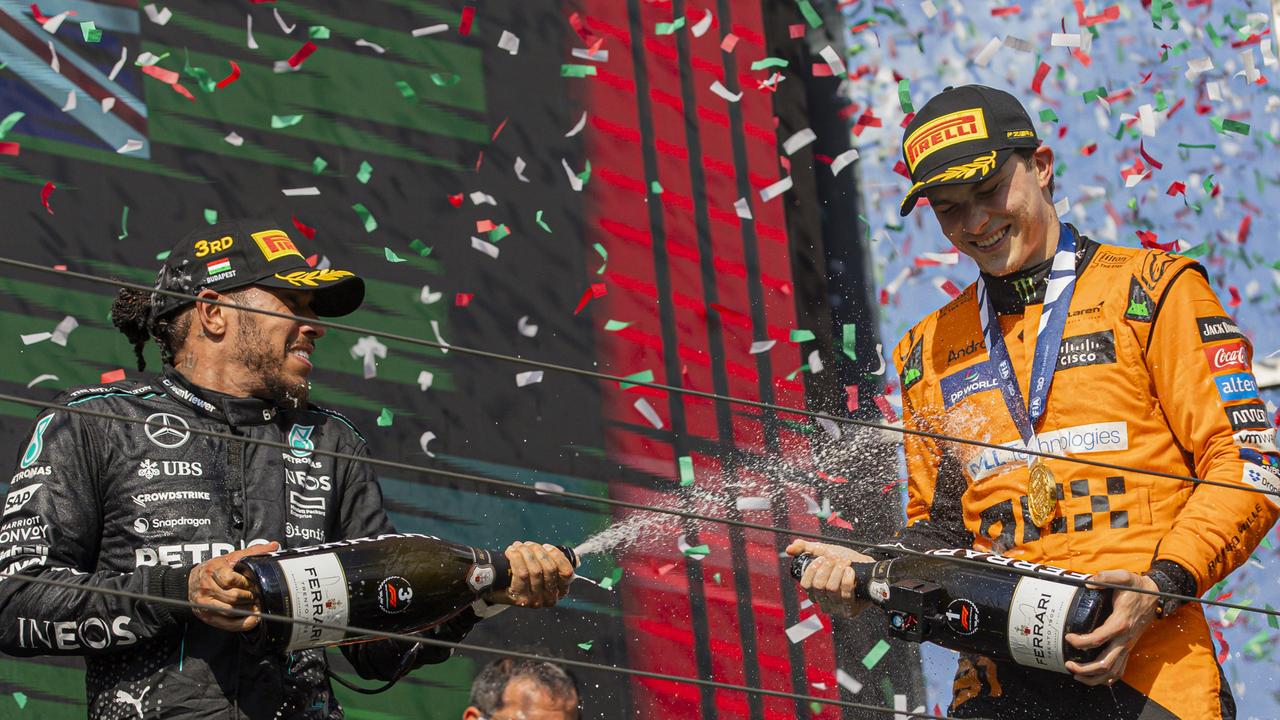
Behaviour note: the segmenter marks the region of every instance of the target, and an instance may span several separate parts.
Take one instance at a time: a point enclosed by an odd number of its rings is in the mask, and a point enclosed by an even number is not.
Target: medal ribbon
[[[1053,379],[1076,278],[1075,263],[1076,236],[1066,223],[1060,223],[1060,236],[1047,283],[1044,305],[1036,335],[1032,374],[1029,384],[1031,398],[1029,406],[1024,401],[994,307],[989,298],[985,281],[980,274],[977,283],[977,292],[981,325],[990,360],[995,367],[999,387],[1009,412],[1023,439],[1024,447],[1029,448],[1036,434],[1035,429],[1046,409],[1047,397]],[[1035,459],[1029,455],[1028,463]]]

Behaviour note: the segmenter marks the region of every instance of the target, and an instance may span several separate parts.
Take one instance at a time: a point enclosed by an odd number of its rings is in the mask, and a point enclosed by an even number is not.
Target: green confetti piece
[[[1040,111],[1039,118],[1042,122],[1059,122],[1059,119],[1054,110],[1050,108],[1047,108]]]
[[[548,224],[543,220],[544,210],[537,210],[535,216],[535,220],[538,225],[546,232],[550,234],[552,231]]]
[[[80,27],[85,41],[91,43],[97,43],[101,40],[102,30],[98,29],[93,21],[80,22]]]
[[[118,240],[124,240],[128,235],[127,226],[127,222],[129,210],[129,206],[126,205],[123,207],[121,223],[122,233],[118,236]]]
[[[271,127],[274,129],[281,129],[293,126],[298,124],[302,121],[304,116],[300,114],[298,115],[288,115],[284,116],[276,115],[271,115]]]
[[[750,69],[754,71],[764,69],[775,67],[783,68],[787,67],[789,63],[786,59],[775,57],[766,57],[751,64]]]
[[[633,324],[632,322],[619,321],[610,319],[605,322],[604,330],[610,332],[616,332],[625,329]]]
[[[367,161],[362,161],[356,176],[358,181],[363,184],[367,184],[372,176],[373,168],[371,164]]]
[[[377,426],[382,427],[390,427],[393,423],[393,415],[392,411],[384,407],[381,411],[376,421]]]
[[[589,182],[592,170],[590,161],[589,159],[585,161],[585,168],[581,173],[577,173],[577,177],[581,180],[584,186]]]
[[[511,235],[511,230],[504,224],[500,224],[490,231],[488,235],[489,242],[496,243],[505,238]]]
[[[815,336],[812,331],[805,329],[792,329],[790,332],[790,342],[795,343],[799,343],[814,340]]]
[[[1198,258],[1204,256],[1209,250],[1207,243],[1202,243],[1192,247],[1178,254],[1191,258]]]
[[[208,71],[201,67],[191,66],[189,58],[189,53],[184,47],[184,61],[183,74],[193,78],[202,91],[208,93],[212,93],[216,88],[216,82],[211,76]]]
[[[657,195],[661,195],[664,191],[662,186],[659,181],[655,180],[651,181],[650,188],[650,193]]]
[[[1216,149],[1216,144],[1211,143],[1207,144],[1191,144],[1178,142],[1178,147],[1185,149],[1207,149],[1212,150]]]
[[[810,707],[811,713],[816,714],[820,713],[827,707],[820,703],[815,701],[810,701]]]
[[[823,24],[823,20],[808,0],[797,0],[797,4],[801,13],[811,28],[820,28]]]
[[[1203,180],[1202,187],[1205,193],[1208,194],[1212,192],[1214,185],[1213,179],[1215,174],[1210,174]]]
[[[21,111],[13,111],[6,116],[3,120],[0,120],[0,139],[3,139],[6,134],[26,115]]]
[[[857,362],[856,345],[856,324],[842,324],[842,352],[851,360]]]
[[[1137,210],[1137,202],[1136,198],[1130,198],[1127,203],[1128,208],[1131,210]]]
[[[891,8],[884,6],[878,5],[874,8],[874,12],[883,15],[892,21],[900,25],[906,25],[906,20],[899,12]]]
[[[789,381],[794,380],[801,372],[806,371],[811,369],[809,365],[806,363],[789,373],[785,378]]]
[[[637,386],[635,383],[650,383],[654,382],[654,374],[652,370],[644,370],[624,377],[622,381],[619,381],[620,389],[624,391]]]
[[[406,259],[400,257],[393,251],[390,248],[384,247],[384,254],[387,261],[393,263],[399,263],[406,262]]]
[[[154,257],[158,261],[163,261],[167,259],[170,255],[171,251],[167,250],[159,253]]]
[[[698,559],[710,555],[710,550],[708,544],[701,544],[703,545],[693,546],[688,548],[683,551],[683,554],[687,557]]]
[[[910,83],[909,79],[904,78],[898,82],[898,97],[902,111],[907,114],[914,112],[914,110],[910,95]]]
[[[324,40],[330,39],[330,29],[325,26],[309,26],[309,36],[311,39]]]
[[[1223,40],[1216,31],[1211,22],[1206,24],[1205,29],[1213,44],[1217,48],[1221,48],[1223,44]]]
[[[1234,623],[1242,611],[1242,606],[1243,607],[1249,607],[1252,603],[1252,599],[1244,599],[1239,604],[1241,607],[1233,607],[1227,609],[1223,616],[1223,621],[1228,625],[1234,624]]]
[[[1168,103],[1162,90],[1156,92],[1156,103],[1155,112],[1161,112],[1165,110],[1169,107]]]
[[[717,572],[713,574],[713,579],[716,584],[722,584],[722,580],[721,573]]]
[[[430,255],[433,249],[432,247],[427,246],[420,239],[414,238],[410,244],[410,248],[417,252],[422,257],[426,257]]]
[[[782,419],[782,423],[794,431],[806,435],[814,433],[814,428],[808,425],[791,420],[786,419]]]
[[[680,456],[678,459],[680,479],[680,486],[685,487],[693,485],[695,481],[693,461],[692,456]]]
[[[682,16],[669,23],[663,22],[655,23],[655,35],[670,35],[674,33],[685,26],[686,20],[684,16]]]
[[[597,70],[594,65],[576,64],[561,64],[560,77],[583,78],[591,76],[596,76]]]
[[[1098,87],[1086,91],[1082,94],[1084,103],[1088,104],[1096,100],[1101,97],[1106,97],[1107,92],[1105,87]]]
[[[215,224],[218,220],[218,212],[214,209],[209,209],[207,208],[203,210],[204,218],[209,225]]]
[[[328,163],[324,158],[318,156],[313,159],[312,166],[313,174],[319,174],[326,168]]]
[[[403,97],[407,99],[416,99],[416,94],[412,87],[408,82],[402,80],[398,80],[394,83]]]
[[[434,84],[440,87],[451,87],[458,84],[461,80],[461,76],[454,73],[431,73],[430,78]]]
[[[1185,52],[1190,48],[1191,44],[1189,40],[1183,40],[1171,47],[1173,56],[1179,55]]]
[[[1214,117],[1209,120],[1219,134],[1224,134],[1227,132],[1248,136],[1250,132],[1250,125],[1245,123],[1225,118]]]
[[[606,248],[600,243],[594,243],[593,246],[596,251],[601,257],[603,262],[600,268],[596,272],[597,275],[601,275],[605,273],[608,262],[608,253]]]
[[[587,642],[578,643],[577,646],[581,649],[585,651],[589,651],[592,649],[594,641],[585,641]]]
[[[1260,630],[1246,642],[1242,649],[1245,652],[1252,655],[1256,658],[1260,658],[1266,653],[1265,646],[1272,636],[1267,630]]]
[[[1267,618],[1267,621],[1270,627],[1274,629],[1280,629],[1280,617],[1274,614],[1270,614]],[[1269,612],[1273,613],[1277,610],[1269,604],[1266,604],[1265,607]]]
[[[378,226],[376,220],[368,209],[362,203],[356,203],[351,207],[361,219],[364,227],[367,233],[373,232]]]
[[[619,566],[608,576],[601,579],[598,584],[602,589],[610,589],[616,586],[621,580],[623,573],[623,569]]]
[[[24,709],[28,699],[26,695],[19,691],[13,693],[12,696],[15,701],[18,705],[20,709]]]
[[[879,639],[877,643],[862,659],[862,663],[868,670],[872,669],[880,662],[890,649],[890,645],[883,639]]]

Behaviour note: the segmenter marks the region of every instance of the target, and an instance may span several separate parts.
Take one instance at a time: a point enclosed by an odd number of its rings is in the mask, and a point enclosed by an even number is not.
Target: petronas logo
[[[314,443],[311,437],[314,430],[314,426],[305,426],[296,424],[291,427],[288,439],[292,454],[296,457],[302,458],[309,457],[314,449]]]
[[[43,435],[54,416],[52,413],[37,422],[31,439],[20,461],[20,468],[25,469],[29,467],[39,459],[43,449]]]

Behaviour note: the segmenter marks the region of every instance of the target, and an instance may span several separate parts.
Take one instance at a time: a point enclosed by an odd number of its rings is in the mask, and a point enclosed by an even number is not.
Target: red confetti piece
[[[319,259],[319,254],[314,254],[308,257],[304,260],[310,267],[315,268],[318,263]]]
[[[287,61],[289,66],[295,68],[299,67],[318,47],[312,42],[308,41],[298,49]]]
[[[827,518],[827,524],[834,527],[837,527],[851,531],[853,530],[852,525],[838,515],[834,514]]]
[[[1011,5],[1013,6],[991,8],[991,17],[1001,17],[1018,14],[1021,12],[1021,5]]]
[[[607,295],[607,286],[603,283],[593,283],[585,290],[576,307],[573,313],[575,315],[579,314],[582,310],[592,298],[599,298]]]
[[[237,63],[229,60],[231,67],[230,74],[215,85],[215,89],[221,89],[235,82],[240,76],[240,69]]]
[[[478,172],[483,162],[484,153],[482,149],[478,155],[474,170]]]
[[[795,39],[804,38],[806,25],[801,23],[799,24],[792,24],[788,26],[789,35],[790,39]]]
[[[917,113],[913,112],[905,115],[899,127],[905,128],[909,125],[914,118]]]
[[[1180,194],[1185,197],[1186,185],[1179,181],[1174,181],[1169,187],[1166,195],[1173,196]]]
[[[846,396],[846,406],[850,413],[856,412],[859,406],[858,387],[857,385],[845,386]]]
[[[1158,242],[1158,235],[1154,232],[1143,230],[1135,230],[1140,240],[1142,247],[1149,249],[1156,249],[1168,252],[1174,251],[1177,246],[1177,242],[1162,243]]]
[[[829,156],[819,153],[814,152],[814,159],[826,165],[830,165],[833,163],[834,159]]]
[[[879,293],[879,304],[883,306],[887,306],[890,302],[890,297],[888,291],[882,288]]]
[[[894,166],[893,171],[907,179],[910,180],[910,174],[907,165],[903,161],[899,159]]]
[[[455,305],[459,307],[467,307],[470,303],[474,296],[474,293],[464,293],[460,292],[455,294]]]
[[[168,85],[176,92],[194,102],[195,98],[185,87],[178,83],[179,75],[177,72],[169,70],[154,65],[142,66],[142,71],[146,74]]]
[[[456,208],[461,207],[464,199],[464,193],[457,193],[459,194],[449,195],[448,199],[451,205]]]
[[[50,19],[41,12],[38,7],[38,4],[32,3],[30,6],[34,18],[37,23],[42,25]]]
[[[5,155],[18,156],[20,152],[20,144],[16,142],[0,142],[0,155]]]
[[[851,34],[855,34],[864,30],[870,27],[874,24],[873,21],[867,21],[851,27],[850,32]]]
[[[53,266],[53,269],[61,271],[66,271],[67,269],[67,265],[63,264],[58,264]]]
[[[779,287],[779,292],[785,296],[790,297],[792,294],[792,284],[789,282],[783,282]]]
[[[1144,141],[1140,139],[1140,153],[1143,159],[1153,168],[1157,170],[1162,169],[1163,165],[1155,159],[1149,155],[1145,149]]]
[[[40,194],[40,198],[42,203],[45,208],[51,215],[54,214],[49,202],[49,198],[56,187],[54,183],[50,181],[47,181]]]
[[[659,576],[662,576],[667,574],[672,570],[677,567],[677,564],[669,564],[658,567],[656,571]]]
[[[114,370],[105,372],[100,375],[100,383],[108,383],[120,381],[125,379],[125,370],[121,368]]]
[[[812,66],[812,77],[829,77],[833,76],[830,66],[825,63],[814,63]]]
[[[1047,76],[1051,68],[1047,63],[1041,62],[1033,78],[1031,85],[1031,90],[1037,94],[1042,94],[1042,83]]]
[[[486,233],[495,230],[496,226],[490,219],[485,219],[476,221],[476,231],[479,233]]]
[[[732,53],[739,39],[734,33],[729,33],[725,35],[720,46],[722,50],[727,53]]]
[[[304,223],[296,216],[292,216],[292,221],[297,230],[310,240],[314,240],[317,231]]]
[[[496,141],[497,137],[502,131],[505,127],[507,123],[509,118],[504,118],[494,132],[491,137],[491,141]]]
[[[864,76],[875,72],[876,67],[864,64],[858,67],[854,72],[849,75],[851,80],[857,80]]]
[[[1081,148],[1081,154],[1085,156],[1089,156],[1096,152],[1098,147],[1097,143],[1092,143]]]
[[[459,25],[459,35],[466,36],[470,34],[476,10],[474,6],[468,6],[463,8]]]
[[[1120,16],[1120,9],[1118,5],[1111,6],[1098,15],[1088,16],[1084,15],[1085,3],[1081,0],[1075,0],[1074,3],[1079,24],[1083,27],[1087,27],[1102,23],[1116,21]]]
[[[1149,72],[1142,77],[1139,84],[1146,84],[1150,80],[1153,75],[1153,72]]]
[[[1217,629],[1213,629],[1213,636],[1216,641],[1221,646],[1217,656],[1217,660],[1220,666],[1229,656],[1229,646],[1224,637],[1222,632]]]
[[[1238,244],[1243,244],[1247,241],[1250,229],[1252,217],[1251,215],[1246,215],[1239,224],[1236,239]]]
[[[829,475],[821,471],[817,471],[816,473],[819,478],[835,484],[848,484],[848,479],[844,477]]]
[[[1131,88],[1126,88],[1123,90],[1105,97],[1104,99],[1108,104],[1113,104],[1122,100],[1130,98],[1133,96],[1133,92]]]
[[[941,290],[953,299],[957,298],[962,292],[950,279],[944,279],[939,286]]]
[[[1242,298],[1236,285],[1229,285],[1228,290],[1230,295],[1230,299],[1228,303],[1229,307],[1234,308],[1239,307],[1242,303]]]
[[[1084,66],[1087,67],[1091,66],[1092,61],[1090,56],[1082,51],[1081,49],[1077,48],[1072,51],[1072,55]]]
[[[895,411],[887,399],[882,395],[875,395],[874,401],[884,418],[890,423],[896,423],[899,419]]]

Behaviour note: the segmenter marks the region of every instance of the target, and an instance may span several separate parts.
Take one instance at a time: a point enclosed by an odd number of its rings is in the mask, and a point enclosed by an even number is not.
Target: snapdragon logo
[[[945,376],[941,379],[940,386],[946,408],[952,407],[968,396],[978,393],[999,388],[999,383],[995,369],[989,360],[977,364],[967,369]]]
[[[1035,437],[1032,448],[1040,452],[1065,455],[1121,451],[1129,449],[1127,422],[1108,422],[1077,426],[1044,432]],[[1003,445],[1007,450],[985,448],[966,463],[966,469],[970,477],[976,482],[1014,465],[1027,463],[1029,455],[1020,451],[1025,447],[1020,439]]]

